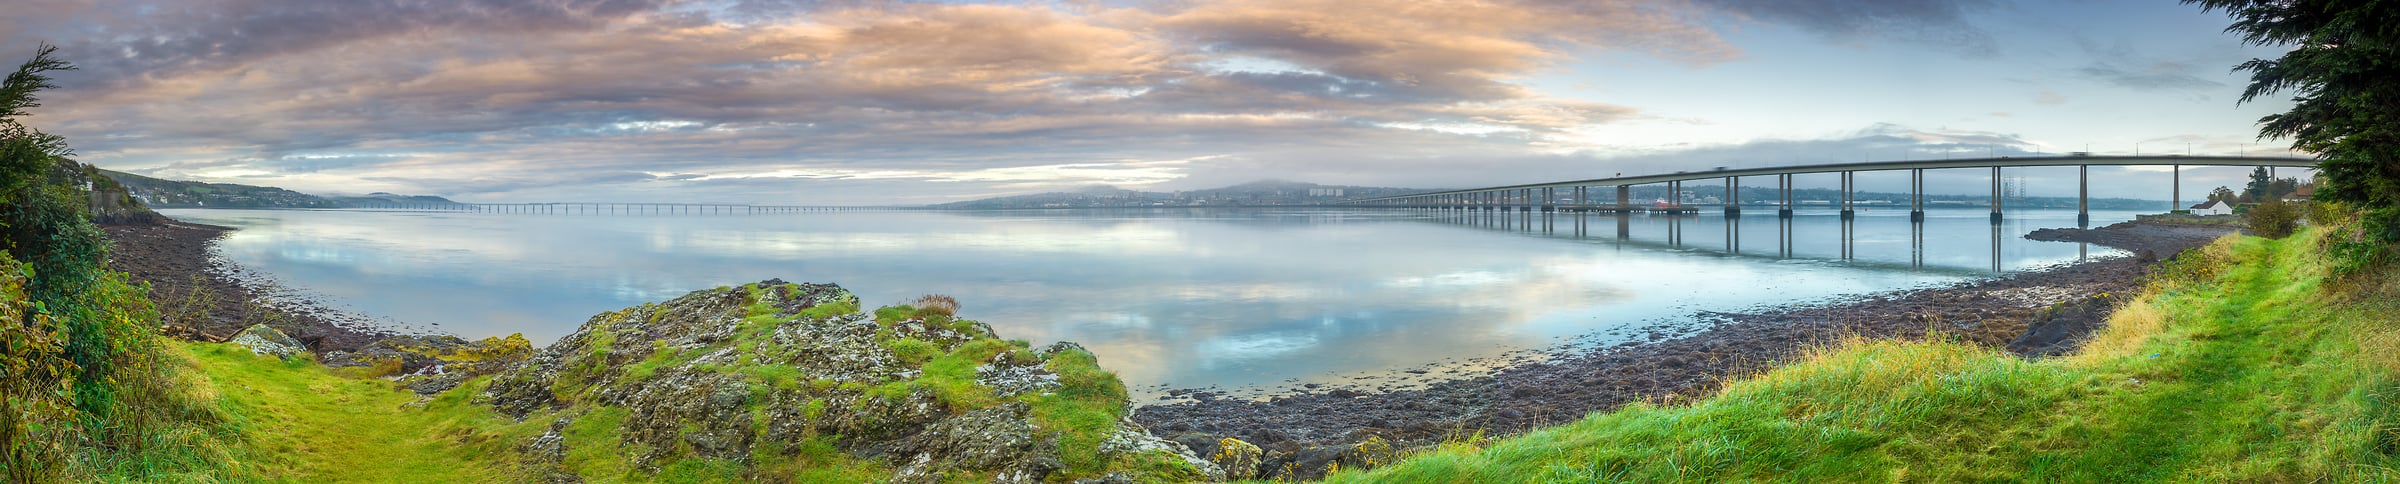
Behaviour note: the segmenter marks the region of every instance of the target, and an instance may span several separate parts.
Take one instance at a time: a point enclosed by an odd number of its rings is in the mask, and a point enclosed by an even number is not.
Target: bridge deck
[[[2246,166],[2312,168],[2316,166],[2317,160],[2309,158],[2196,156],[2067,156],[2045,157],[2002,157],[1843,163],[1760,168],[1731,169],[1590,179],[1429,192],[1406,195],[1360,199],[1352,202],[1359,203],[1414,199],[1430,196],[1483,193],[1529,189],[1640,185],[1680,181],[1717,179],[1730,177],[1923,169],[2066,166]]]

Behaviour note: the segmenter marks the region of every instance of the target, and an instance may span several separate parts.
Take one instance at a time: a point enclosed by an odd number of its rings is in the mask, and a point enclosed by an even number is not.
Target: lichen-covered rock
[[[1068,342],[1037,350],[995,337],[988,325],[954,317],[954,301],[861,310],[856,297],[836,285],[768,282],[694,292],[672,300],[596,315],[576,331],[491,378],[480,398],[509,416],[552,419],[553,431],[522,445],[555,480],[601,470],[570,456],[603,455],[641,473],[723,471],[702,476],[725,481],[857,480],[861,472],[899,482],[1066,482],[1116,474],[1148,482],[1222,479],[1215,465],[1172,442],[1157,439],[1127,420],[1123,384],[1097,367],[1090,353]]]
[[[999,470],[994,482],[1041,482],[1065,467],[1058,457],[1058,441],[1027,421],[1028,406],[1020,402],[976,410],[936,422],[913,436],[894,442],[885,454],[905,457],[899,460],[905,463],[895,474],[895,482],[935,482],[941,470],[958,468]]]
[[[1218,442],[1216,451],[1210,455],[1210,460],[1222,468],[1227,478],[1235,480],[1251,479],[1257,477],[1263,451],[1258,447],[1237,438],[1225,437]]]
[[[287,360],[296,355],[305,351],[305,347],[299,342],[280,331],[262,324],[255,324],[245,329],[229,340],[251,350],[254,355],[270,355]]]

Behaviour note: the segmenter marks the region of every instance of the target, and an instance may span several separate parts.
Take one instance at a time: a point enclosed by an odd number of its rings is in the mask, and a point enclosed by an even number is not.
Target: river
[[[1004,338],[1083,343],[1133,388],[1206,387],[1238,388],[1339,378],[1566,344],[1611,344],[1629,328],[1689,321],[1696,311],[1729,311],[1944,284],[2122,252],[2076,244],[2022,240],[2033,228],[2074,226],[2073,211],[2019,210],[1995,230],[1981,210],[1932,210],[1923,225],[1910,224],[1905,211],[1864,211],[1847,229],[1831,211],[1804,211],[1786,225],[1766,210],[1739,217],[1737,244],[1723,216],[1628,217],[1621,239],[1616,216],[1471,215],[1401,210],[1294,209],[964,212],[874,211],[758,215],[592,216],[417,212],[182,209],[161,211],[175,219],[240,228],[219,243],[221,256],[322,304],[396,325],[443,331],[473,338],[521,333],[541,345],[567,334],[595,313],[676,297],[692,290],[770,279],[840,283],[872,307],[942,293],[962,302],[962,316],[990,323]],[[2129,219],[2132,212],[2094,212],[2095,226]]]

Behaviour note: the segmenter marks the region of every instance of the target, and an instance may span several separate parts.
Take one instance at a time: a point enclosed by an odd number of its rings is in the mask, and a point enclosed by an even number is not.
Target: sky
[[[424,193],[477,202],[622,201],[831,205],[932,203],[1105,185],[1151,191],[1202,189],[1266,179],[1346,185],[1464,188],[1694,169],[2050,153],[2286,154],[2287,141],[2256,139],[2256,119],[2290,108],[2286,95],[2236,103],[2248,77],[2230,67],[2284,49],[2241,44],[2225,15],[2170,1],[1994,0],[1294,0],[1072,1],[1007,3],[766,0],[11,0],[0,26],[0,62],[18,62],[46,42],[82,69],[62,73],[26,124],[67,138],[83,163],[162,178],[276,186],[317,194]],[[2166,168],[2094,168],[2094,197],[2168,198]],[[2073,195],[2073,168],[2011,170],[2035,195]],[[2248,169],[2202,168],[2183,172],[2185,201],[2216,185],[2240,186]],[[1929,190],[1974,193],[1989,186],[1981,169],[1929,173]],[[1861,174],[1864,190],[1904,191],[1906,173]],[[1834,175],[1810,175],[1802,183],[1832,186]]]

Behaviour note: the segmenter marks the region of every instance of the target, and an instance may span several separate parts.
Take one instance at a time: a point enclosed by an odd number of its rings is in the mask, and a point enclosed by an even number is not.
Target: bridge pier
[[[2089,228],[2088,199],[2088,165],[2079,165],[2079,181],[2078,214],[2077,219],[2079,228]]]
[[[1789,219],[1793,218],[1794,214],[1792,207],[1791,193],[1792,174],[1778,174],[1778,188],[1780,195],[1780,203],[1778,211],[1779,218],[1784,219]]]
[[[2001,223],[2003,217],[2002,200],[2002,189],[2001,167],[1995,166],[1992,169],[1991,181],[1992,187],[1992,197],[1990,219],[1991,223],[1996,225]]]
[[[2172,165],[2171,173],[2172,181],[2172,193],[2171,204],[2169,214],[2177,210],[2187,210],[2180,202],[2180,164]]]
[[[1738,217],[1741,211],[1739,201],[1738,176],[1725,177],[1725,183],[1726,195],[1724,199],[1723,212],[1728,217]]]
[[[1840,186],[1842,192],[1840,202],[1840,219],[1845,221],[1854,219],[1855,215],[1853,199],[1854,185],[1854,171],[1842,171],[1840,175]]]
[[[1911,169],[1911,203],[1910,222],[1924,222],[1923,199],[1923,169]]]

